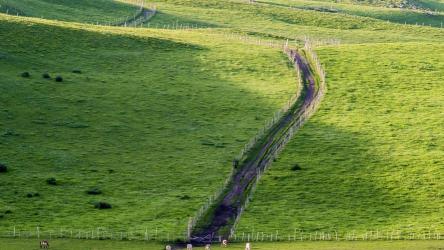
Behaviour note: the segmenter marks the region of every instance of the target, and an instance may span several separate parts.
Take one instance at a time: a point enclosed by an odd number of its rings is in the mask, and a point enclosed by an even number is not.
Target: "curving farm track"
[[[140,12],[136,15],[127,20],[117,24],[114,26],[122,26],[127,27],[137,26],[147,22],[156,14],[156,9],[150,9],[142,7],[140,10]]]
[[[230,231],[235,226],[236,220],[242,213],[242,209],[245,203],[253,185],[261,172],[265,171],[267,167],[289,140],[297,129],[300,128],[305,121],[310,115],[308,111],[314,111],[319,102],[322,95],[316,83],[316,79],[308,61],[299,51],[293,50],[288,50],[287,53],[301,74],[303,85],[302,94],[297,102],[289,111],[268,133],[264,140],[261,141],[249,159],[240,166],[233,176],[228,185],[226,191],[222,194],[208,218],[210,218],[209,222],[204,226],[195,229],[191,235],[190,241],[195,244],[201,244],[210,242],[223,238],[227,239],[230,235]]]

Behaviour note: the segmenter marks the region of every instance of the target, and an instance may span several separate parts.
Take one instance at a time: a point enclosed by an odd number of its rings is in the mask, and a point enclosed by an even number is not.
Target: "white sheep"
[[[222,241],[222,245],[223,247],[227,247],[228,243],[229,242],[225,239],[223,240]]]

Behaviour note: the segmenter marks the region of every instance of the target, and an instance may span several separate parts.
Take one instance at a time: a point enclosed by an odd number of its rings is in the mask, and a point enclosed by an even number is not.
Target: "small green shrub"
[[[26,197],[29,198],[35,197],[39,197],[41,195],[37,192],[31,192],[27,193]]]
[[[297,171],[302,170],[302,169],[299,164],[295,164],[291,169],[293,171]]]
[[[72,69],[72,73],[81,74],[82,72],[82,71],[78,69],[74,69],[73,71]]]
[[[99,188],[95,187],[93,188],[92,188],[86,191],[87,194],[92,195],[97,195],[102,194],[102,192]]]
[[[100,209],[111,209],[112,207],[112,205],[106,202],[100,201],[101,202],[96,202],[94,206],[95,208]]]
[[[52,185],[57,185],[57,181],[56,178],[52,177],[50,179],[49,177],[46,181],[47,184]]]
[[[58,82],[63,82],[63,77],[59,76],[56,76],[55,81]]]
[[[191,199],[191,197],[187,195],[184,195],[179,198],[182,200],[187,200]]]
[[[13,129],[8,128],[3,132],[2,136],[19,136],[20,134]]]
[[[50,79],[51,78],[49,74],[50,73],[43,73],[42,76],[44,79]]]
[[[8,169],[6,165],[0,163],[0,173],[4,173],[8,171]]]
[[[23,72],[22,74],[21,72],[21,77],[28,78],[30,77],[30,73],[28,72]]]

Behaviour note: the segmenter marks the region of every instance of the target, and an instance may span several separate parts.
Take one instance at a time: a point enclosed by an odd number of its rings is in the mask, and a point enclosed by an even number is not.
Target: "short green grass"
[[[10,168],[9,172],[0,174],[0,231],[11,231],[14,226],[19,230],[34,230],[38,225],[44,230],[66,228],[70,229],[105,228],[113,230],[149,230],[152,234],[157,227],[159,234],[183,235],[189,218],[222,184],[231,168],[231,162],[243,146],[288,99],[296,90],[295,73],[281,51],[242,43],[225,41],[222,35],[202,31],[190,32],[119,28],[98,28],[86,25],[0,15],[0,32],[2,39],[0,54],[0,139],[1,162]],[[114,208],[107,210],[96,210],[93,205],[99,201],[109,202]],[[103,192],[98,195],[88,195],[86,191],[96,187]],[[47,178],[56,178],[57,185],[47,185]],[[58,74],[65,79],[59,84],[53,80]],[[30,72],[31,78],[20,77],[21,72]],[[42,73],[49,73],[52,79],[43,79]],[[82,70],[81,74],[71,73],[75,69]],[[26,197],[37,192],[39,196]]]
[[[444,1],[440,0],[418,0],[414,1],[417,6],[427,9],[432,10],[444,11]]]
[[[284,242],[280,243],[252,243],[252,249],[263,250],[350,250],[354,249],[367,250],[434,250],[442,249],[443,243],[439,241],[403,241],[381,242],[376,241],[374,242],[304,242],[288,243]],[[88,250],[92,249],[97,250],[128,250],[132,249],[143,250],[160,250],[165,249],[165,244],[155,243],[149,243],[134,241],[120,241],[112,242],[108,241],[86,240],[60,240],[50,240],[50,249],[61,250]],[[39,249],[39,241],[35,239],[0,239],[0,249],[17,250],[25,249],[30,250]],[[228,248],[223,248],[214,243],[211,249],[228,249],[241,250],[245,249],[244,244],[237,243],[235,244],[230,244]],[[204,250],[202,247],[196,247],[192,249]]]
[[[252,202],[241,218],[238,233],[264,232],[268,234],[279,232],[282,237],[311,233],[322,232],[345,234],[362,234],[371,231],[386,235],[415,233],[417,237],[425,233],[444,233],[444,177],[442,173],[444,169],[444,133],[442,129],[444,100],[442,93],[444,89],[443,81],[444,65],[441,59],[444,52],[444,46],[437,44],[382,44],[329,47],[319,48],[318,52],[327,72],[327,93],[320,109],[295,137],[260,181]],[[302,170],[291,170],[297,163]]]
[[[417,3],[420,1],[412,0],[407,1],[399,0],[343,0],[339,1],[342,3],[352,4],[362,6],[376,6],[390,8],[401,8],[406,9],[415,8],[419,7]],[[316,0],[319,1],[333,3],[339,2],[335,0]],[[439,1],[441,0],[429,0],[435,2]]]
[[[0,0],[0,12],[7,13],[14,15],[18,14],[22,16],[26,16],[39,17],[47,19],[54,19],[58,20],[95,23],[118,23],[137,13],[137,7],[134,5],[112,0],[38,0]]]
[[[223,32],[237,32],[267,39],[302,41],[306,36],[321,41],[340,40],[342,46],[320,48],[321,59],[326,66],[329,90],[320,111],[296,137],[259,185],[254,200],[241,221],[239,232],[265,232],[291,236],[295,231],[314,232],[337,230],[360,233],[370,230],[417,232],[443,230],[442,155],[442,86],[442,64],[444,29],[437,28],[440,16],[427,16],[415,11],[394,9],[346,4],[275,0],[271,2],[302,7],[325,7],[331,4],[342,12],[336,13],[299,9],[293,10],[281,5],[252,5],[240,0],[157,0],[158,14],[142,29],[111,28],[0,15],[0,139],[1,162],[10,166],[10,172],[0,175],[0,232],[11,232],[15,225],[18,230],[81,229],[122,230],[176,235],[183,235],[188,219],[223,182],[230,168],[230,162],[240,149],[287,99],[295,90],[294,73],[279,50],[253,46],[224,36]],[[23,15],[78,22],[112,22],[134,12],[135,7],[111,1],[17,0],[0,0],[2,11],[6,5]],[[186,31],[154,29],[179,24],[191,24],[205,29]],[[97,200],[112,203],[112,210],[97,210],[92,207]],[[422,22],[433,24],[435,28],[401,24]],[[99,188],[103,193],[96,196],[85,194],[91,188]],[[55,177],[58,185],[47,185],[47,178]],[[298,173],[289,170],[297,163],[303,168]],[[31,73],[31,79],[19,77],[24,70]],[[53,82],[56,75],[64,76],[64,83]],[[440,7],[440,1],[428,1],[429,5]],[[41,77],[46,71],[53,79],[47,80]],[[72,73],[72,69],[81,69],[81,74]]]
[[[296,8],[312,10],[312,11],[325,12],[337,13],[336,15],[346,14],[356,16],[369,17],[382,20],[404,24],[423,25],[431,25],[435,27],[442,27],[441,25],[444,21],[444,15],[441,13],[434,13],[411,9],[389,8],[377,6],[365,6],[346,3],[339,3],[305,0],[269,0],[260,2],[263,3],[275,5],[287,8]]]
[[[257,5],[248,4],[244,1],[188,0],[164,0],[155,2],[160,12],[149,23],[150,27],[162,27],[169,24],[171,28],[175,23],[184,24],[192,24],[197,26],[227,28],[240,32],[262,37],[274,38],[279,40],[290,39],[303,40],[306,36],[318,40],[327,41],[332,39],[339,40],[343,43],[364,43],[409,41],[440,42],[444,37],[444,29],[425,27],[395,23],[390,23],[386,21],[370,17],[351,15],[347,13],[327,13],[317,11],[287,8],[280,6],[256,4]],[[395,20],[394,11],[388,11],[385,15]],[[415,23],[413,16],[405,19],[400,18],[399,20],[405,20],[409,23]],[[434,26],[438,25],[437,20]]]

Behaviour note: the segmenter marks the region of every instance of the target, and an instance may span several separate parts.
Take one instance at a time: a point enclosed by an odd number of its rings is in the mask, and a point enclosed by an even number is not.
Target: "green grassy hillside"
[[[444,46],[437,44],[387,44],[326,47],[317,49],[328,73],[327,78],[328,92],[317,113],[296,136],[260,182],[252,202],[242,217],[238,232],[253,232],[280,233],[284,238],[288,234],[317,232],[362,233],[379,230],[380,234],[399,230],[404,234],[413,232],[417,235],[426,232],[444,232],[444,177],[442,173],[444,164],[444,133],[442,126],[444,119],[441,111],[444,106],[443,83],[444,64],[441,59],[444,54]],[[298,165],[302,170],[295,169]]]
[[[360,233],[371,230],[421,233],[444,229],[443,167],[442,90],[444,29],[439,28],[443,14],[432,15],[409,9],[384,8],[380,2],[357,5],[355,1],[298,1],[276,0],[250,4],[242,0],[157,0],[158,14],[142,29],[99,27],[80,22],[111,22],[124,19],[136,11],[134,6],[114,1],[0,0],[0,11],[79,23],[0,15],[0,162],[10,167],[8,173],[0,173],[0,232],[10,232],[15,225],[20,230],[51,229],[104,229],[158,233],[172,238],[184,233],[188,219],[223,183],[231,167],[231,162],[243,146],[288,99],[296,90],[295,73],[280,50],[257,46],[224,36],[228,31],[248,35],[254,38],[295,41],[299,44],[307,37],[324,44],[340,41],[340,45],[321,47],[317,49],[326,68],[328,91],[320,110],[296,136],[260,182],[252,202],[240,221],[239,232],[277,233],[285,237],[301,231],[306,233],[338,231]],[[160,29],[176,27],[181,24],[201,27],[191,31]],[[99,201],[111,203],[112,209],[100,210],[93,207]],[[425,5],[440,9],[440,1],[421,1]],[[410,25],[417,22],[429,24],[434,27]],[[55,76],[63,76],[63,82],[55,82]],[[22,72],[30,72],[30,78],[21,77]],[[42,78],[48,72],[50,79]]]
[[[444,11],[444,1],[440,0],[416,0],[415,3],[418,6],[427,9],[433,10]]]
[[[47,19],[52,19],[68,21],[102,23],[117,23],[125,19],[129,16],[133,16],[137,11],[137,7],[133,5],[111,0],[78,0],[74,1],[70,0],[0,0],[0,12],[24,16],[41,17]]]
[[[321,0],[319,1],[328,2],[339,2],[358,5],[365,6],[380,6],[390,8],[416,8],[418,3],[414,0],[343,0],[339,1],[331,0]]]
[[[229,1],[223,2],[212,0],[165,0],[156,2],[159,12],[149,23],[150,27],[162,26],[168,24],[172,26],[176,23],[193,24],[223,28],[230,28],[236,31],[258,36],[273,38],[281,40],[286,39],[303,39],[307,36],[319,40],[327,41],[331,39],[339,40],[343,43],[363,43],[386,42],[415,41],[422,41],[427,42],[434,41],[438,42],[444,40],[444,29],[424,27],[387,22],[373,17],[356,16],[345,13],[330,13],[310,10],[292,9],[274,5],[248,4],[244,1]],[[415,23],[413,19],[406,19],[407,23]],[[386,16],[392,16],[393,12],[389,12]]]
[[[270,0],[268,1],[261,1],[261,3],[278,6],[285,8],[294,8],[303,9],[320,12],[330,13],[339,15],[342,14],[346,14],[356,16],[369,17],[381,20],[404,24],[423,25],[431,25],[434,27],[441,27],[441,24],[444,20],[444,15],[441,13],[432,13],[429,11],[411,9],[389,8],[377,6],[365,6],[341,2],[339,3],[304,0]]]
[[[222,35],[209,32],[189,32],[120,28],[97,28],[90,26],[0,15],[0,30],[2,45],[0,51],[0,139],[1,162],[10,168],[9,172],[0,174],[0,231],[11,231],[14,225],[21,229],[50,228],[93,228],[102,227],[118,230],[156,230],[178,234],[184,232],[188,219],[222,184],[231,168],[231,162],[243,146],[288,99],[296,90],[295,74],[283,53],[277,50],[224,40]],[[94,209],[94,202],[107,201],[114,207],[108,210]],[[86,192],[97,187],[103,194],[89,196]],[[56,178],[56,186],[47,183],[48,178]],[[31,78],[21,77],[22,72],[30,72]],[[63,82],[54,82],[57,75],[63,76]],[[43,73],[49,73],[51,79],[42,78]],[[81,74],[73,73],[74,69],[81,70]]]

